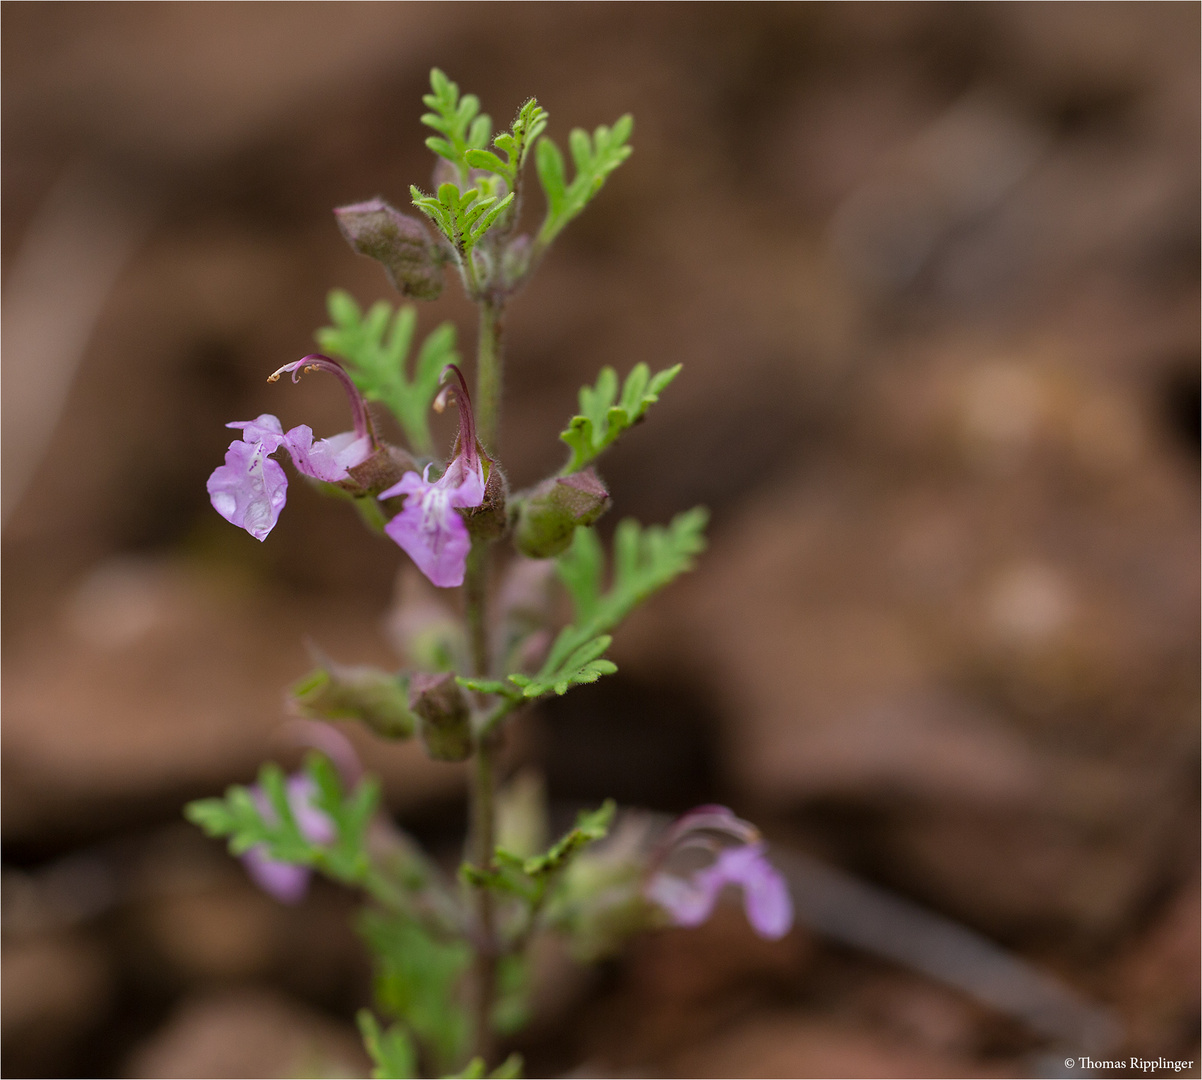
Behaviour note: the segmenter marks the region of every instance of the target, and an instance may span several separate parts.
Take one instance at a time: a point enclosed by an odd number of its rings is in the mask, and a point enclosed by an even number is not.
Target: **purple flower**
[[[302,474],[331,483],[347,480],[350,469],[364,462],[376,450],[376,442],[363,399],[342,367],[330,358],[314,354],[279,369],[268,381],[274,381],[284,372],[291,372],[295,383],[302,371],[327,370],[339,377],[350,398],[355,424],[354,430],[314,442],[312,429],[302,424],[285,433],[275,415],[263,414],[253,421],[229,423],[225,426],[242,429],[242,438],[229,444],[224,463],[210,475],[207,485],[211,503],[220,515],[262,542],[275,525],[286,500],[287,480],[282,466],[269,456],[284,446],[297,469]]]
[[[303,899],[308,887],[310,870],[306,867],[278,861],[270,857],[266,845],[257,845],[242,854],[242,860],[249,874],[259,887],[283,903],[294,904]],[[286,785],[288,803],[301,834],[313,844],[330,844],[336,837],[335,828],[329,817],[313,805],[316,788],[311,778],[305,774],[297,774],[288,778]],[[266,795],[259,787],[251,788],[251,794],[262,817],[269,822],[277,821],[277,816]]]
[[[445,588],[462,585],[471,540],[466,523],[459,510],[481,506],[484,500],[485,482],[482,458],[476,440],[473,414],[464,378],[456,365],[447,365],[460,385],[453,391],[460,410],[461,429],[458,442],[460,449],[437,482],[428,481],[430,465],[421,476],[410,470],[400,481],[380,494],[380,500],[399,495],[406,495],[403,509],[385,525],[385,531],[412,559],[425,576],[436,586]],[[440,409],[453,384],[446,387],[435,404]]]
[[[745,913],[751,926],[759,936],[772,940],[782,938],[794,923],[792,901],[785,881],[767,859],[765,846],[758,838],[758,831],[723,807],[708,806],[699,808],[684,817],[667,834],[657,861],[660,865],[675,853],[697,846],[716,854],[712,863],[685,876],[659,869],[651,876],[644,894],[671,915],[677,926],[698,926],[709,918],[722,891],[728,885],[742,888]],[[736,846],[720,846],[709,834],[737,840]]]

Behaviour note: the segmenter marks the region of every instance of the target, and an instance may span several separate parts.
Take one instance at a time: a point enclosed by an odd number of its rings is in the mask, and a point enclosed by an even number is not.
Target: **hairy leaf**
[[[597,127],[591,138],[584,129],[574,129],[569,136],[569,145],[576,171],[571,183],[567,182],[563,157],[558,147],[550,138],[542,138],[536,149],[536,167],[547,201],[547,214],[539,234],[539,242],[549,244],[566,224],[579,214],[600,190],[606,179],[633,151],[627,143],[633,129],[633,118],[628,114],[616,121],[612,128],[602,125]]]
[[[231,853],[238,855],[263,844],[269,857],[277,861],[312,867],[343,883],[361,883],[370,867],[365,847],[365,831],[379,801],[379,783],[373,778],[364,779],[352,792],[345,793],[336,769],[325,756],[313,751],[305,757],[305,770],[315,786],[314,806],[328,816],[334,826],[335,838],[331,844],[317,844],[307,839],[298,826],[288,799],[284,772],[276,763],[266,763],[259,772],[258,787],[270,808],[264,812],[248,787],[231,785],[223,799],[214,798],[195,801],[185,806],[185,816],[212,837],[227,837]]]
[[[488,170],[502,177],[508,191],[516,191],[521,170],[525,163],[530,147],[547,126],[548,113],[539,106],[536,100],[532,98],[523,104],[512,124],[510,131],[497,135],[493,145],[506,156],[504,161],[495,153],[489,150],[469,149],[465,154],[465,161],[473,168]]]
[[[465,157],[468,151],[486,146],[491,132],[491,121],[487,114],[481,114],[479,99],[471,94],[460,96],[458,85],[450,80],[439,68],[433,68],[430,78],[432,92],[423,96],[423,102],[431,111],[422,116],[421,121],[439,134],[426,138],[426,144],[432,151],[448,160],[458,168],[462,179],[466,180],[469,167]]]
[[[619,394],[618,376],[609,365],[603,368],[594,387],[584,386],[579,392],[580,413],[574,416],[560,437],[572,450],[571,458],[563,471],[567,475],[584,468],[625,431],[642,419],[650,406],[658,401],[659,395],[675,378],[682,368],[680,363],[651,376],[649,367],[641,361],[631,370]]]
[[[425,195],[415,185],[410,188],[413,204],[430,218],[456,250],[463,261],[468,259],[473,248],[513,200],[514,194],[510,192],[502,198],[492,195],[484,195],[475,187],[461,192],[454,183],[445,183],[439,186],[436,196]]]

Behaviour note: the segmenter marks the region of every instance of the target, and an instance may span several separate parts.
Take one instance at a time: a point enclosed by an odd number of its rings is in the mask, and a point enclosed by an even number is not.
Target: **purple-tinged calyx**
[[[402,510],[388,522],[384,530],[412,559],[425,576],[437,587],[457,587],[463,582],[471,538],[467,525],[459,511],[480,507],[486,494],[483,458],[477,442],[471,402],[462,372],[452,363],[444,371],[444,378],[449,371],[455,380],[444,387],[435,402],[435,409],[443,409],[449,396],[453,396],[459,410],[460,424],[458,451],[441,477],[432,483],[428,479],[430,465],[422,476],[414,471],[407,472],[400,482],[379,494],[381,500],[400,495],[407,496]]]
[[[286,501],[287,479],[282,467],[269,456],[282,447],[286,449],[299,473],[330,483],[352,482],[351,471],[362,465],[380,449],[364,400],[343,367],[328,357],[314,354],[276,370],[267,381],[276,381],[283,372],[291,372],[294,383],[304,371],[325,370],[335,375],[343,385],[351,405],[355,429],[315,442],[309,425],[299,425],[285,433],[275,415],[263,414],[253,421],[229,423],[225,426],[242,430],[242,438],[229,444],[224,463],[210,475],[207,485],[211,503],[220,515],[262,542],[275,525]]]
[[[783,937],[793,925],[793,906],[785,880],[767,859],[766,848],[754,826],[740,819],[724,806],[703,806],[682,817],[665,835],[644,890],[646,897],[666,911],[678,926],[698,926],[709,918],[724,888],[731,885],[742,890],[745,915],[756,934],[771,941]],[[687,873],[675,873],[664,867],[672,857],[695,848],[714,856],[707,865]]]
[[[442,264],[445,260],[443,254],[431,239],[423,224],[415,218],[401,213],[378,197],[362,202],[337,208],[334,212],[340,231],[355,251],[380,262],[393,286],[405,296],[430,300],[438,298],[443,285]]]

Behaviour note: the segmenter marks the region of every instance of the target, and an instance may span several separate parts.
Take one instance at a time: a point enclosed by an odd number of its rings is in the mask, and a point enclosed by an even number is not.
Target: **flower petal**
[[[229,522],[243,529],[262,542],[275,525],[286,500],[287,479],[281,466],[266,455],[276,448],[270,445],[270,438],[253,442],[237,440],[231,443],[225,457],[225,464],[217,468],[208,479],[207,488],[213,508]]]
[[[299,425],[288,432],[282,440],[299,472],[327,482],[337,482],[348,478],[348,469],[362,463],[373,452],[369,435],[358,435],[354,432],[345,432],[314,443],[312,429],[306,425]]]
[[[461,456],[453,460],[443,477],[432,484],[415,472],[407,472],[402,480],[379,496],[382,500],[402,493],[407,496],[404,507],[385,527],[385,531],[413,560],[418,567],[435,586],[446,588],[462,585],[471,541],[467,526],[456,509],[478,506],[483,501],[484,489],[482,467],[466,467]]]
[[[714,864],[701,873],[710,874],[724,882],[741,886],[744,894],[744,908],[749,922],[758,935],[768,939],[779,939],[790,930],[793,920],[793,906],[787,886],[783,878],[767,859],[762,845],[754,844],[725,849]]]

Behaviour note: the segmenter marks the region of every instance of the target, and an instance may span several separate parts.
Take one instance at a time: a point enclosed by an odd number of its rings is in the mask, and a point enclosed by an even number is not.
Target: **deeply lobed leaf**
[[[309,753],[303,766],[318,792],[313,804],[334,824],[335,838],[331,844],[317,844],[307,839],[298,826],[288,799],[284,772],[276,763],[266,763],[260,770],[257,783],[271,810],[264,813],[247,787],[231,785],[223,799],[204,799],[186,805],[184,815],[210,836],[227,838],[231,853],[239,855],[262,844],[270,858],[282,862],[310,866],[341,882],[361,883],[369,867],[365,844],[366,829],[379,801],[379,783],[373,778],[366,778],[350,793],[345,792],[336,769],[323,754]]]
[[[659,394],[675,379],[683,366],[679,364],[659,372],[652,378],[648,365],[641,362],[630,371],[619,395],[618,376],[612,367],[603,367],[594,386],[583,386],[579,392],[580,413],[574,416],[560,436],[573,452],[563,472],[569,474],[582,470],[633,425],[641,421],[650,407],[659,400]]]
[[[414,305],[403,305],[394,312],[389,303],[379,300],[365,314],[348,292],[333,289],[326,301],[333,326],[322,328],[314,336],[322,349],[341,360],[358,388],[368,400],[383,403],[399,421],[414,451],[429,456],[434,452],[427,419],[432,401],[438,392],[440,374],[447,364],[459,362],[454,324],[444,322],[424,339],[409,377],[407,369],[418,317]]]
[[[548,245],[568,223],[581,212],[602,187],[606,179],[633,151],[627,142],[633,130],[633,118],[627,113],[610,128],[602,125],[595,129],[592,138],[582,129],[574,129],[569,136],[569,146],[577,172],[571,182],[567,181],[562,153],[550,138],[543,138],[538,144],[535,157],[537,172],[547,200],[547,214],[539,234],[539,242]]]

